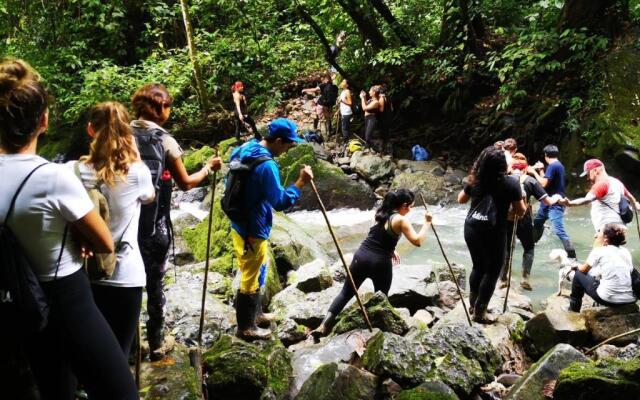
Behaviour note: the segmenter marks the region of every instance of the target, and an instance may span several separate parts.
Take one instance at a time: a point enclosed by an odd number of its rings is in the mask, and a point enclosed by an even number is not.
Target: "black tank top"
[[[381,222],[376,224],[370,228],[368,235],[362,243],[360,247],[375,253],[391,257],[399,240],[401,235],[395,233],[392,229],[391,224],[393,217],[398,213],[392,213],[387,221],[387,227],[385,227],[385,222]]]

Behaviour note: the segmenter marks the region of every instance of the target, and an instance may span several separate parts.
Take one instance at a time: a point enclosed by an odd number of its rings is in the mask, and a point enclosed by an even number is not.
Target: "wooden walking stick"
[[[471,319],[467,308],[465,303],[463,294],[458,282],[458,278],[455,274],[446,254],[443,247],[433,223],[431,223],[431,227],[440,249],[443,256],[447,265],[452,276],[457,289],[458,294],[460,297],[462,304],[469,326],[473,326],[472,325]],[[426,211],[427,207],[426,201],[422,193],[420,193],[420,196]]]
[[[623,337],[633,334],[640,333],[640,329],[635,329],[609,338],[589,349],[585,352],[585,354],[589,354],[593,351],[602,346],[610,342]]]
[[[638,211],[634,204],[633,206],[634,210],[635,213],[637,230],[639,238],[640,240],[640,221],[638,219]]]
[[[205,390],[205,386],[203,385],[202,358],[201,350],[205,313],[206,295],[210,258],[211,237],[213,217],[213,212],[215,201],[215,190],[217,179],[217,171],[214,171],[211,186],[211,200],[209,212],[208,229],[207,234],[206,251],[205,266],[203,286],[201,300],[201,307],[198,334],[197,335],[197,344],[195,348],[191,348],[189,351],[190,364],[196,371],[197,376],[202,388],[202,399],[206,398]],[[218,157],[218,150],[216,147],[215,152],[215,156]]]
[[[512,275],[512,267],[513,255],[515,248],[515,243],[516,233],[518,225],[518,220],[517,215],[513,222],[513,230],[511,238],[509,256],[507,262],[508,272],[507,285],[503,307],[503,313],[505,313],[507,308],[508,298],[510,290],[511,279]]]
[[[313,179],[311,179],[310,183],[313,191],[320,206],[323,215],[343,265],[346,272],[347,277],[354,291],[357,302],[362,313],[369,330],[371,333],[373,328],[369,319],[366,309],[365,309],[358,293],[358,289],[355,284],[351,272],[348,267],[341,248],[332,228],[332,227],[328,218],[326,210],[318,192]]]

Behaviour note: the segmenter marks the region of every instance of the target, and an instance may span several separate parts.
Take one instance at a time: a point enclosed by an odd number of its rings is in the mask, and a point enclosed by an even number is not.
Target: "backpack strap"
[[[55,273],[54,276],[54,280],[57,280],[58,273],[61,262],[61,260],[65,246],[68,233],[69,225],[70,224],[66,224],[65,226],[61,247],[58,256]]]
[[[47,164],[49,163],[47,162],[46,162],[39,165],[32,170],[31,171],[23,180],[16,191],[12,199],[7,213],[5,219],[4,223],[6,224],[10,217],[14,209],[17,198],[23,188],[29,179],[38,169]]]

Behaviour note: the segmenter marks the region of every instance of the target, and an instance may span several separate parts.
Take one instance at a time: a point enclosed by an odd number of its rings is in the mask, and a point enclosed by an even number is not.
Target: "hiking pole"
[[[462,304],[469,326],[473,326],[472,325],[471,319],[467,308],[465,303],[463,294],[458,282],[458,278],[455,274],[446,254],[443,247],[433,223],[431,223],[431,227],[445,261],[446,262],[457,289],[458,294],[460,297]],[[420,196],[426,211],[427,209],[427,204],[425,199],[422,193],[420,193]]]
[[[346,262],[341,248],[328,218],[326,210],[318,192],[313,179],[311,179],[310,182],[313,191],[320,206],[322,213],[327,224],[328,228],[338,252],[341,260],[346,272],[349,281],[354,291],[357,302],[362,313],[369,330],[371,333],[373,328],[369,319],[366,309],[365,309],[358,293],[358,289],[355,284],[351,272],[348,267]]]
[[[513,230],[511,238],[509,255],[507,263],[508,271],[507,285],[503,307],[503,314],[506,312],[511,281],[512,273],[512,265],[513,255],[515,248],[515,243],[516,233],[518,225],[518,220],[517,215],[513,222]]]
[[[615,340],[632,334],[639,333],[640,333],[640,329],[635,329],[609,338],[600,343],[593,347],[588,349],[584,354],[588,354],[600,347],[610,342]]]
[[[634,204],[633,209],[634,207],[634,209],[636,220],[636,224],[639,238],[640,240],[640,221],[638,219],[638,211]]]
[[[208,277],[210,258],[211,237],[213,217],[213,212],[215,201],[215,193],[217,178],[217,171],[214,171],[211,186],[211,198],[209,212],[208,229],[207,233],[206,252],[204,277],[202,293],[199,326],[197,337],[197,347],[189,350],[190,365],[195,369],[199,381],[201,385],[201,390],[202,398],[206,398],[203,385],[202,358],[201,350],[202,344],[202,339],[204,324],[206,297],[206,290],[208,281]],[[215,156],[218,157],[218,150],[216,147],[215,152]]]

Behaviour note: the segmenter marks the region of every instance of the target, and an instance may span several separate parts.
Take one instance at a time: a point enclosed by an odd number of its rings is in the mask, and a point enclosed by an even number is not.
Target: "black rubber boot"
[[[272,313],[264,313],[262,308],[263,300],[263,295],[259,293],[258,300],[256,311],[256,315],[255,320],[257,325],[262,327],[269,326],[271,322],[276,318]]]
[[[573,297],[570,297],[569,307],[569,311],[579,313],[581,309],[582,300],[581,299],[577,299]]]
[[[332,329],[335,322],[336,317],[333,313],[329,311],[319,326],[314,330],[309,333],[315,338],[313,339],[318,339],[323,336],[326,336]]]
[[[567,252],[568,258],[575,259],[577,258],[575,249],[571,241],[569,240],[562,240],[563,246],[566,252]]]
[[[271,338],[271,330],[258,328],[255,321],[259,296],[259,292],[248,294],[238,292],[237,297],[237,302],[236,313],[238,326],[236,336],[248,341],[259,340],[267,340]]]

